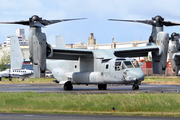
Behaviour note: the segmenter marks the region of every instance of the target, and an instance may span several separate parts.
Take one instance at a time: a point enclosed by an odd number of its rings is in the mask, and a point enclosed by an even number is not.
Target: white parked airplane
[[[23,58],[19,43],[18,38],[17,40],[17,36],[13,36],[9,37],[11,38],[10,44],[11,42],[10,50],[11,48],[10,52],[11,58],[11,69],[7,69],[1,72],[0,73],[0,80],[2,77],[9,78],[10,78],[10,81],[12,77],[17,77],[22,79],[23,80],[27,77],[31,76],[33,73],[33,71],[31,70],[26,69],[22,69],[23,62]]]

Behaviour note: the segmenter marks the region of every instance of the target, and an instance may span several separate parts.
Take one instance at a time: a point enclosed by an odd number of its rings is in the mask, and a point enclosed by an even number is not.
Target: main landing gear
[[[132,87],[132,90],[139,90],[139,85],[138,84],[134,84]]]
[[[98,89],[101,90],[106,90],[107,88],[107,84],[98,84]]]
[[[73,86],[71,82],[69,81],[65,83],[64,86],[64,90],[73,90]]]

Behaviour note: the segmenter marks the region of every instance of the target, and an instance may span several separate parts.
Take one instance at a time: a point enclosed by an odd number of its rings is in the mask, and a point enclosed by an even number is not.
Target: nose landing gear
[[[132,90],[139,90],[139,85],[138,84],[134,84],[132,87]]]

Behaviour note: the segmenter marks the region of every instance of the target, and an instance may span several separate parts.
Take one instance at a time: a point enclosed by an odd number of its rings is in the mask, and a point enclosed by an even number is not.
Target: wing
[[[86,57],[91,58],[95,57],[96,58],[109,59],[113,58],[114,54],[117,57],[140,57],[147,56],[148,54],[148,52],[154,52],[159,51],[159,47],[156,44],[152,43],[148,43],[146,46],[142,47],[132,47],[128,48],[114,49],[106,49],[102,50],[95,49],[97,50],[80,49],[61,48],[53,48],[53,57],[49,57],[48,59],[54,59],[71,60],[78,60],[79,57]]]
[[[93,56],[93,54],[92,50],[82,49],[75,49],[61,48],[53,48],[53,57],[49,57],[48,59],[55,59],[70,60],[78,60],[79,57],[87,57],[92,58]]]
[[[139,47],[124,48],[120,49],[115,49],[114,51],[114,55],[117,57],[143,57],[148,55],[148,52],[154,52],[159,51],[159,48],[156,44],[152,43],[148,43],[147,46]]]

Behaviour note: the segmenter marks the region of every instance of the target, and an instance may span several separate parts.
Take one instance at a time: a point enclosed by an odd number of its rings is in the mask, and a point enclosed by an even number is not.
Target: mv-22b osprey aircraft
[[[98,89],[106,89],[108,84],[127,84],[132,85],[133,90],[139,89],[139,86],[144,79],[144,75],[142,71],[138,66],[136,60],[128,58],[121,58],[124,57],[134,57],[147,56],[148,52],[152,52],[153,64],[153,74],[165,74],[167,55],[168,48],[169,34],[164,32],[163,31],[163,25],[169,26],[176,25],[180,25],[180,24],[167,21],[165,21],[161,16],[157,16],[151,20],[139,21],[129,21],[132,22],[139,22],[152,25],[153,26],[152,33],[150,37],[149,42],[146,46],[142,47],[127,48],[119,49],[104,49],[102,50],[98,49],[94,50],[80,49],[71,49],[60,47],[52,48],[49,44],[45,45],[47,52],[41,49],[37,47],[42,53],[46,55],[47,59],[53,59],[47,61],[47,66],[53,74],[53,75],[59,83],[64,85],[64,90],[72,90],[73,88],[72,84],[98,84]],[[34,33],[34,35],[30,34],[29,36],[32,40],[41,41],[41,34],[45,34],[40,32],[41,27],[46,25],[53,24],[52,19],[51,21],[43,20],[37,16],[33,16],[29,22],[31,32],[29,33]],[[46,67],[42,62],[42,58],[38,58],[37,52],[32,52],[31,55],[37,60],[36,64],[33,61],[33,66],[38,65],[42,65]],[[24,20],[19,22],[2,22],[0,23],[20,24],[24,24]],[[32,49],[32,45],[30,41],[30,52]],[[33,36],[37,35],[38,33],[38,37],[34,38]],[[53,20],[58,22],[61,20]],[[113,20],[118,21],[115,19],[108,19]],[[35,30],[39,28],[39,31]]]

